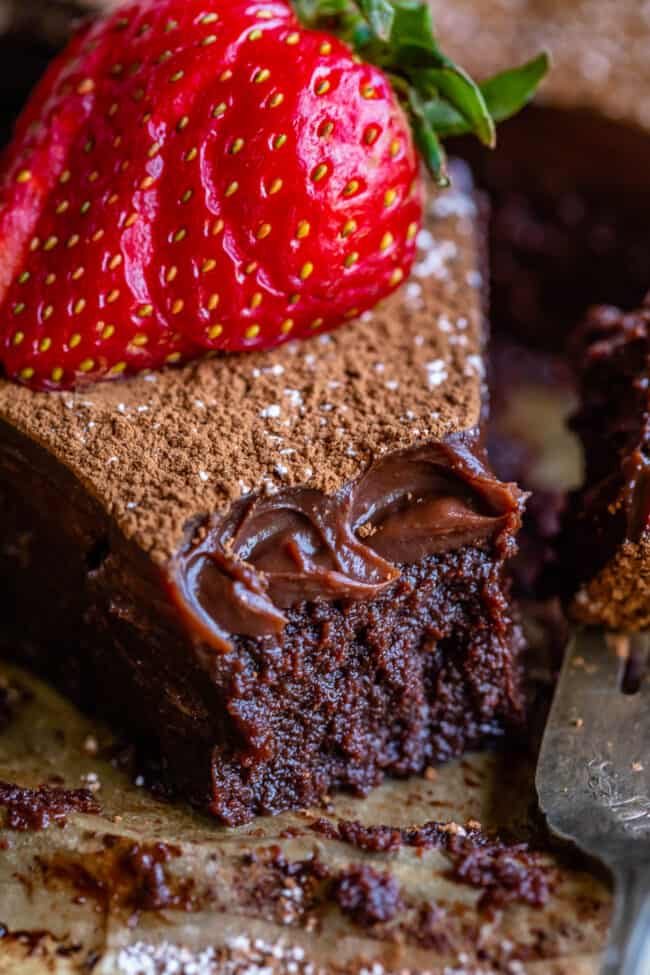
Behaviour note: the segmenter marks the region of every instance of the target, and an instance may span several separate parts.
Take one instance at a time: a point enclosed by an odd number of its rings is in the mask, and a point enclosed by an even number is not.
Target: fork
[[[575,631],[570,641],[544,735],[537,768],[536,784],[540,807],[552,832],[603,863],[612,871],[615,887],[615,904],[610,935],[603,962],[602,975],[650,975],[650,676],[646,673],[650,651],[650,634],[632,634],[612,636],[596,630]]]

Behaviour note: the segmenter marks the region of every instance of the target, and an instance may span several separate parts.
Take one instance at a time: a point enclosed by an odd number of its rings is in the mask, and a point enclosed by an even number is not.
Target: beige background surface
[[[242,829],[227,830],[181,806],[159,802],[105,760],[88,754],[89,735],[103,752],[112,742],[108,731],[84,719],[51,690],[25,675],[2,665],[0,675],[30,695],[18,707],[12,724],[0,737],[0,779],[33,788],[57,775],[69,789],[95,783],[102,816],[71,815],[65,828],[53,827],[37,833],[0,832],[0,921],[12,933],[0,941],[0,972],[81,971],[89,956],[98,957],[100,975],[148,975],[156,969],[136,965],[124,948],[137,942],[182,944],[198,954],[209,946],[225,947],[223,966],[180,969],[188,975],[212,975],[217,972],[260,975],[250,957],[235,965],[237,937],[260,939],[269,946],[283,945],[283,956],[273,959],[273,970],[292,975],[290,949],[299,946],[316,972],[360,971],[378,960],[386,972],[423,971],[444,975],[593,975],[609,914],[609,896],[604,885],[587,872],[548,853],[544,861],[559,868],[559,884],[544,909],[514,903],[493,913],[476,907],[481,891],[449,879],[450,858],[439,850],[367,854],[307,829],[315,818],[360,820],[366,824],[421,825],[432,819],[442,822],[478,820],[485,829],[508,830],[517,840],[530,838],[534,803],[529,760],[511,755],[473,756],[439,771],[434,778],[389,783],[362,800],[339,796],[329,808],[259,820]],[[426,950],[397,922],[368,931],[350,922],[333,903],[326,903],[306,912],[300,898],[281,888],[276,898],[258,900],[254,892],[260,876],[241,859],[247,851],[262,856],[274,844],[290,862],[315,853],[331,868],[366,863],[397,878],[405,894],[416,903],[437,906],[446,943]],[[80,886],[69,877],[70,865],[80,864],[97,876],[107,838],[151,844],[158,841],[178,844],[182,853],[168,865],[168,879],[192,877],[197,890],[210,892],[197,900],[197,911],[142,911],[137,919],[122,905],[118,888],[109,886],[108,897],[89,896],[79,904]],[[15,932],[38,932],[24,943]]]

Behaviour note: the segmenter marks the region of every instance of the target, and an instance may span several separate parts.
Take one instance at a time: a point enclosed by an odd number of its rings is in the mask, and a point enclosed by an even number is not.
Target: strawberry
[[[51,67],[24,111],[5,159],[0,194],[0,359],[6,375],[40,389],[60,389],[184,361],[210,352],[261,349],[331,329],[371,307],[400,284],[411,267],[423,204],[418,158],[406,114],[386,72],[354,56],[349,46],[330,34],[303,27],[287,0],[134,0],[104,20],[85,26]],[[392,78],[416,122],[416,140],[439,175],[444,164],[434,128],[452,132],[469,126],[491,142],[494,126],[481,91],[434,48],[439,79],[417,58],[418,85],[403,71]],[[395,25],[351,9],[343,0],[339,24],[356,34],[365,23],[364,45],[390,40]],[[421,98],[422,85],[439,95],[428,108]],[[303,16],[314,20],[312,0]]]

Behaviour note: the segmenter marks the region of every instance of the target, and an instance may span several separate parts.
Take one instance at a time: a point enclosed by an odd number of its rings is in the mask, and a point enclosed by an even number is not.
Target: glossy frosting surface
[[[366,473],[331,496],[303,486],[268,495],[255,493],[201,523],[175,561],[170,577],[172,591],[189,624],[199,638],[213,644],[227,644],[230,634],[261,636],[282,631],[286,623],[285,610],[314,600],[372,599],[400,577],[400,565],[417,563],[431,556],[503,537],[518,525],[522,496],[514,486],[500,483],[484,465],[477,438],[465,435],[386,455],[375,462]]]

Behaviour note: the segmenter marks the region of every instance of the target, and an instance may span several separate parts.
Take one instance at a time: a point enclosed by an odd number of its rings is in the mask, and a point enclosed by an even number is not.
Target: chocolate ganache
[[[189,540],[175,561],[170,577],[171,592],[192,632],[202,641],[223,650],[229,648],[229,634],[258,637],[283,631],[287,619],[283,611],[308,601],[372,599],[400,577],[400,564],[413,564],[430,556],[493,540],[498,547],[518,527],[524,496],[515,486],[500,483],[485,465],[478,434],[467,433],[379,458],[366,473],[331,496],[307,487],[296,487],[270,495],[255,492],[231,506],[227,512],[210,515],[193,524]]]

